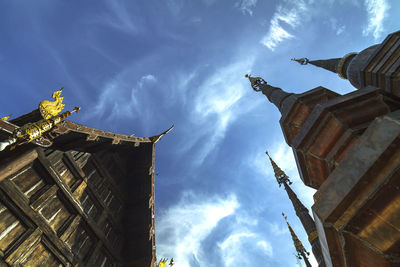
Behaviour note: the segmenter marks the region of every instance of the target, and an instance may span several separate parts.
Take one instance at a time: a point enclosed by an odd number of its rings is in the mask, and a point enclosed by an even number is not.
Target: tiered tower
[[[261,78],[248,76],[255,91],[260,91],[278,108],[282,115],[280,123],[287,144],[292,147],[301,179],[305,184],[318,190],[314,196],[313,215],[326,266],[400,266],[400,215],[400,131],[400,32],[391,33],[381,44],[372,46],[358,53],[346,56],[342,59],[320,60],[322,61],[297,60],[302,64],[310,63],[337,73],[348,80],[357,90],[342,96],[321,86],[300,94],[293,94],[269,85]]]

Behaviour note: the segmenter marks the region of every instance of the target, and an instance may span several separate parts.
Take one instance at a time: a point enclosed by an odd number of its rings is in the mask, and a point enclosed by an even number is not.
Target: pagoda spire
[[[312,267],[309,261],[308,262],[308,257],[310,253],[306,250],[302,243],[299,239],[290,225],[284,213],[282,211],[282,216],[284,217],[287,224],[292,237],[293,242],[296,249],[297,255],[295,256],[299,259],[304,259],[305,263],[307,267]]]
[[[358,54],[356,53],[350,53],[341,58],[336,58],[321,60],[310,60],[307,58],[300,58],[298,59],[294,58],[290,60],[295,61],[302,65],[305,65],[310,64],[330,71],[338,74],[340,78],[347,79],[347,68],[352,59]]]
[[[274,161],[267,152],[266,153],[270,160],[272,166],[274,170],[274,175],[280,187],[283,184],[288,196],[291,201],[296,213],[300,220],[304,228],[307,233],[309,241],[312,246],[313,253],[316,259],[320,265],[318,266],[324,266],[324,261],[318,237],[318,234],[316,230],[315,222],[310,215],[308,210],[302,203],[294,192],[289,185],[292,183],[289,178],[285,173]]]
[[[269,158],[274,171],[275,177],[276,178],[279,185],[279,187],[284,183],[288,182],[286,183],[292,184],[292,183],[289,178],[285,173],[274,161],[270,156],[268,153],[268,151],[266,151],[266,153]]]
[[[273,103],[282,113],[282,104],[285,99],[290,96],[294,94],[293,93],[289,93],[285,91],[280,88],[269,85],[263,78],[259,77],[252,77],[248,74],[246,74],[245,77],[248,78],[254,91],[258,92],[261,91],[268,99],[271,103]]]

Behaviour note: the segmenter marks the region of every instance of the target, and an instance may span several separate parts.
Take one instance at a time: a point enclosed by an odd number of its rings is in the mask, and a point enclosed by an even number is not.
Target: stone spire
[[[249,79],[251,83],[253,90],[257,92],[261,91],[268,99],[271,103],[272,103],[282,112],[283,101],[288,97],[294,94],[286,92],[280,88],[269,85],[265,80],[260,77],[252,77],[246,73],[245,77]]]
[[[302,243],[299,239],[290,225],[284,213],[282,211],[282,216],[284,217],[287,224],[292,237],[293,242],[296,249],[297,255],[295,256],[299,259],[304,259],[305,263],[307,267],[312,267],[309,261],[308,262],[308,257],[310,253],[306,250]]]
[[[315,223],[309,213],[308,209],[303,205],[289,185],[292,184],[285,172],[279,168],[279,167],[270,156],[267,151],[266,153],[270,160],[272,166],[274,170],[275,177],[280,187],[283,184],[288,196],[291,201],[296,213],[300,220],[303,226],[307,233],[309,241],[312,246],[313,253],[320,266],[325,266],[317,233]]]
[[[314,60],[310,61],[308,58],[304,58],[296,59],[294,58],[290,60],[295,61],[302,65],[305,65],[310,64],[330,71],[338,74],[340,78],[347,79],[347,70],[348,66],[353,58],[358,54],[356,53],[350,53],[341,58],[336,58],[321,60]]]

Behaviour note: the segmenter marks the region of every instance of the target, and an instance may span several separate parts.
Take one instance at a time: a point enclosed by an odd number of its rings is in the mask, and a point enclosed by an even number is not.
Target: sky
[[[262,77],[269,83],[290,92],[301,93],[319,86],[344,94],[354,90],[347,81],[328,71],[311,66],[302,66],[289,60],[294,57],[307,57],[311,60],[340,57],[350,52],[357,52],[382,41],[389,33],[399,30],[400,1],[394,0],[231,0],[61,1],[57,0],[15,1],[0,0],[0,117],[12,114],[14,118],[34,110],[41,100],[48,99],[53,91],[63,86],[66,108],[81,107],[81,111],[69,119],[88,126],[119,133],[153,137],[175,124],[175,129],[156,144],[156,228],[157,258],[174,257],[176,267],[283,266],[299,266],[291,237],[281,213],[285,212],[291,225],[307,249],[311,251],[306,234],[283,188],[279,188],[266,155],[266,149],[293,181],[292,188],[310,211],[315,191],[305,186],[300,179],[291,149],[285,142],[279,125],[280,113],[261,93],[254,92],[244,75],[248,73]],[[312,255],[310,261],[316,266]]]

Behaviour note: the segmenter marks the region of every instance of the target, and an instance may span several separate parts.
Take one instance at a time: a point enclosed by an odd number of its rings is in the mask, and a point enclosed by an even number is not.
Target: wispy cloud
[[[207,136],[207,143],[203,144],[196,152],[196,159],[194,163],[201,164],[211,151],[213,149],[215,149],[219,142],[223,139],[228,128],[238,117],[257,107],[253,103],[249,103],[249,99],[244,97],[245,92],[249,90],[249,82],[237,73],[248,73],[253,63],[253,58],[246,61],[242,61],[229,65],[218,70],[210,76],[205,78],[198,88],[194,97],[194,108],[191,112],[191,120],[199,130],[196,133],[196,137],[186,144],[185,150],[192,148],[200,138]]]
[[[121,74],[106,83],[106,84],[101,90],[99,98],[92,108],[91,108],[83,115],[85,120],[89,120],[95,117],[105,119],[106,121],[110,121],[114,119],[118,119],[126,117],[133,118],[145,111],[141,107],[141,103],[138,99],[138,95],[142,94],[146,85],[155,83],[157,80],[155,76],[151,74],[143,75],[137,82],[135,87],[131,87],[130,83],[125,82],[124,78],[124,74]]]
[[[346,27],[345,25],[341,25],[336,18],[332,18],[329,20],[333,31],[337,34],[335,35],[339,35],[341,34],[345,31]]]
[[[235,7],[239,8],[244,14],[248,13],[251,17],[253,14],[253,9],[256,5],[257,4],[257,0],[240,0],[235,3]]]
[[[237,232],[233,233],[226,238],[221,242],[217,244],[221,251],[221,257],[224,267],[237,266],[245,266],[252,267],[254,263],[250,260],[252,256],[247,254],[249,253],[245,251],[253,251],[257,249],[259,250],[268,257],[273,257],[273,250],[271,244],[266,240],[261,239],[258,235],[244,228]],[[251,247],[253,249],[248,249]]]
[[[199,266],[207,266],[207,259],[202,248],[202,243],[210,234],[222,219],[235,213],[236,209],[240,206],[234,195],[223,198],[218,197],[206,198],[194,194],[190,192],[186,192],[178,204],[172,206],[162,214],[158,215],[157,227],[156,227],[158,243],[157,250],[158,257],[174,257],[176,261],[176,267],[185,267],[194,266],[191,264],[194,260]]]
[[[363,28],[363,35],[366,36],[372,34],[375,40],[378,40],[381,36],[384,31],[383,22],[387,15],[387,11],[388,11],[390,7],[389,3],[385,0],[365,0],[364,4],[367,10],[368,22],[367,26]]]
[[[267,34],[261,41],[261,43],[271,50],[274,51],[278,44],[285,40],[294,38],[294,35],[288,31],[288,27],[292,30],[296,28],[301,24],[302,20],[308,9],[307,5],[304,1],[300,0],[298,1],[288,1],[286,5],[278,5],[275,12],[272,17],[270,21],[270,25],[269,30]]]
[[[264,240],[256,242],[257,246],[261,247],[261,248],[264,252],[266,254],[271,257],[272,257],[273,253],[273,251],[272,247],[270,243]]]
[[[108,12],[100,15],[97,14],[93,16],[86,18],[87,22],[101,25],[112,28],[116,30],[121,31],[128,34],[136,34],[142,31],[142,27],[146,26],[142,22],[138,21],[138,17],[134,17],[128,8],[129,6],[120,1],[107,1],[106,3],[108,8]]]

